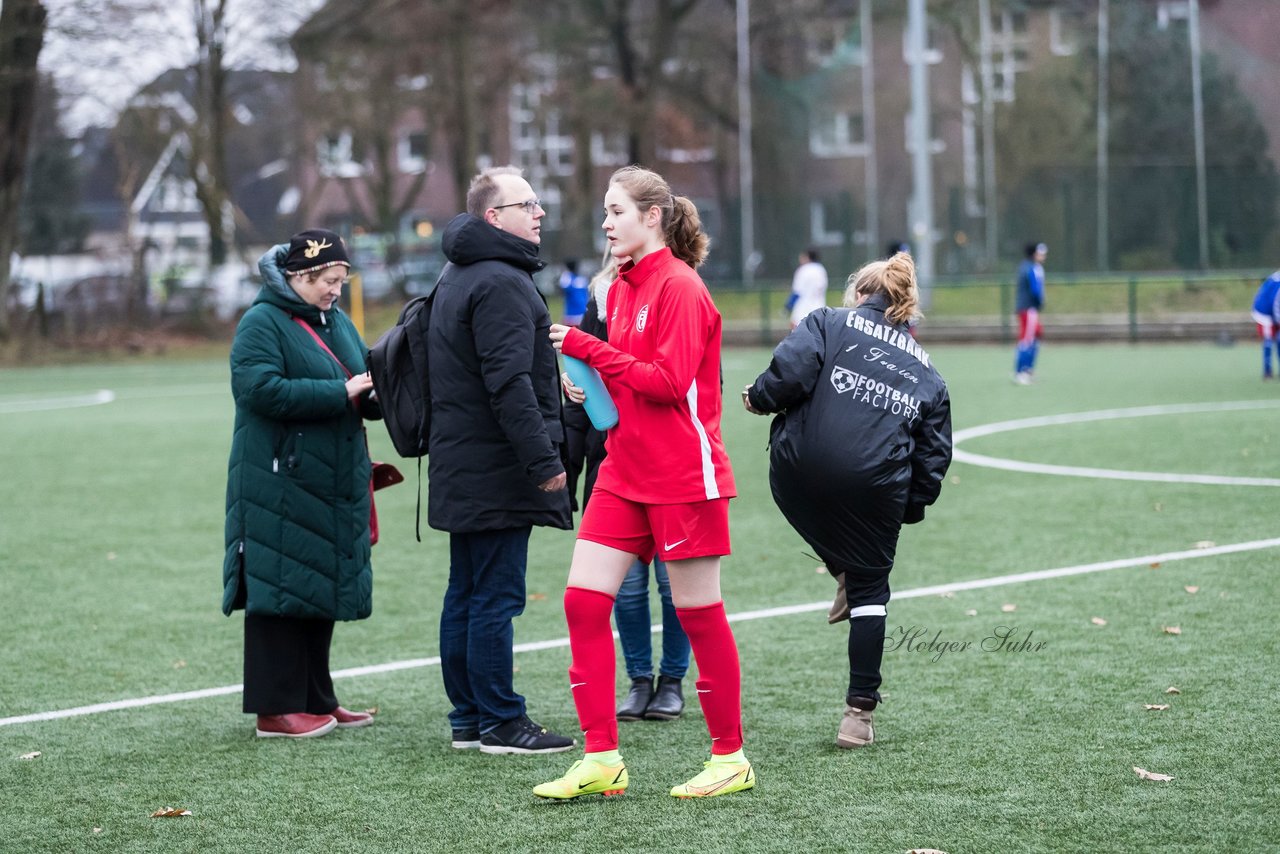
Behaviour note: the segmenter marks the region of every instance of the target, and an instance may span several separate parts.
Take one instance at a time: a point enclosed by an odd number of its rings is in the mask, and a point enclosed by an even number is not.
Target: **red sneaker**
[[[372,724],[374,720],[373,714],[368,712],[353,712],[339,706],[329,713],[337,722],[337,726],[341,728],[354,728],[367,726]]]
[[[281,715],[258,715],[257,720],[256,735],[261,738],[279,737],[302,738],[324,736],[340,724],[332,715],[315,715],[303,713]]]

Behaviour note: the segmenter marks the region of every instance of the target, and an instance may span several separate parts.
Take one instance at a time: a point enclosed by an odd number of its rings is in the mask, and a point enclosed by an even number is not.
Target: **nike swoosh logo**
[[[670,550],[679,545],[687,541],[687,536],[686,538],[679,540],[674,543],[664,544],[664,550]]]
[[[696,693],[700,694],[705,693],[711,693],[711,689],[696,689]]]
[[[588,683],[585,682],[577,682],[570,685],[571,690],[577,687],[584,686]]]

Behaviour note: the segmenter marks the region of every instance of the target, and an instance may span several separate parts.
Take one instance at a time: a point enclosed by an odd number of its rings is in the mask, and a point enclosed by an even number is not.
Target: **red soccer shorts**
[[[1018,313],[1019,327],[1018,344],[1028,345],[1042,337],[1043,328],[1039,318],[1039,312],[1035,309],[1027,309]]]
[[[727,555],[731,553],[728,516],[728,499],[715,499],[682,504],[643,504],[625,499],[597,487],[592,492],[579,527],[578,538],[634,554],[647,564],[655,555],[665,561]]]

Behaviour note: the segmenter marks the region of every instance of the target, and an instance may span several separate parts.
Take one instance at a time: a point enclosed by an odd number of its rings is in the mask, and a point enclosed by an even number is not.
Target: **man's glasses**
[[[498,210],[503,208],[514,207],[518,206],[523,208],[526,213],[533,214],[536,209],[542,207],[541,199],[535,198],[529,200],[501,205],[493,206],[493,209]]]

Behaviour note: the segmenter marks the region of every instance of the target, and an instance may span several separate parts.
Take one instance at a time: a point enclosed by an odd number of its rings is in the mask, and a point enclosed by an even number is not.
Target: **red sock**
[[[730,754],[742,748],[743,741],[741,722],[741,680],[739,659],[735,640],[722,601],[711,605],[694,608],[676,608],[679,620],[689,638],[699,672],[696,688],[712,741],[711,754],[716,755]]]
[[[615,598],[603,592],[568,586],[564,596],[564,607],[568,625],[572,661],[569,671],[572,693],[584,737],[585,753],[617,749],[618,741],[615,699],[615,676],[616,658],[610,620]]]

